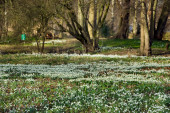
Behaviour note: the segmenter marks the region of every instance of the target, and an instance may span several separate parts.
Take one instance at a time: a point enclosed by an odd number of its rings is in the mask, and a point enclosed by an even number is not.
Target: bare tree
[[[20,28],[15,31],[20,31],[20,33],[27,33],[28,30],[32,30],[30,31],[33,32],[33,28],[35,28],[36,26],[37,32],[36,39],[38,52],[39,52],[43,53],[44,49],[45,42],[45,38],[47,33],[50,28],[49,23],[52,19],[52,18],[55,14],[55,8],[53,2],[53,0],[18,0],[14,2],[14,8],[15,6],[13,13],[14,13],[12,17],[10,17],[14,19],[12,20],[16,20],[13,22],[13,26],[16,28]],[[25,5],[20,5],[20,4],[24,4]],[[42,41],[42,43],[39,42]]]
[[[106,0],[108,1],[102,0],[79,0],[79,10],[78,12],[82,14],[82,17],[81,22],[78,18],[76,14],[77,11],[76,10],[74,7],[74,1],[70,0],[59,0],[59,2],[57,5],[57,16],[58,18],[63,20],[66,26],[62,25],[57,21],[56,21],[58,25],[63,32],[67,32],[71,34],[74,37],[81,42],[84,47],[86,52],[93,51],[94,51],[99,48],[98,47],[99,36],[98,33],[99,30],[102,26],[106,18],[109,8],[111,1],[112,0]],[[64,9],[61,12],[60,8]]]
[[[35,11],[36,14],[35,15],[37,16],[34,18],[39,26],[38,33],[38,35],[36,39],[37,43],[38,51],[42,53],[43,53],[44,49],[46,35],[49,29],[50,29],[49,25],[48,25],[50,20],[54,15],[54,11],[50,9],[53,8],[51,2],[53,1],[47,0],[42,0],[40,5],[40,1],[37,1],[33,4],[35,4],[35,9],[36,13]],[[41,50],[40,47],[40,42],[39,44],[40,40],[39,42],[40,38],[42,41]],[[37,17],[38,15],[38,18],[35,18]]]

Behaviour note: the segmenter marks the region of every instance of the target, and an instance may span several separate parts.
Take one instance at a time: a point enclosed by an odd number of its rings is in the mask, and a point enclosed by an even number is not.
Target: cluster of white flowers
[[[37,110],[37,108],[42,106],[43,111],[59,112],[63,112],[67,109],[68,111],[77,112],[81,111],[83,109],[87,108],[91,109],[95,112],[101,112],[105,109],[105,112],[111,111],[109,112],[140,112],[144,110],[145,108],[146,112],[161,112],[167,110],[169,110],[169,108],[163,104],[159,103],[164,101],[170,98],[170,95],[162,92],[155,93],[151,93],[151,98],[148,98],[148,94],[144,92],[141,92],[138,88],[134,90],[130,90],[127,88],[123,86],[122,88],[118,88],[120,85],[114,82],[111,86],[107,88],[104,83],[107,85],[107,82],[92,82],[90,83],[91,84],[79,82],[83,85],[73,87],[73,85],[71,90],[70,87],[66,90],[67,86],[65,86],[64,81],[61,81],[61,83],[58,83],[58,87],[55,89],[53,93],[50,93],[55,95],[51,101],[50,101],[48,97],[49,97],[48,93],[44,93],[46,89],[41,90],[43,89],[35,86],[39,86],[46,85],[42,83],[38,83],[37,80],[33,81],[32,80],[32,79],[25,80],[27,81],[22,80],[18,81],[14,80],[8,80],[9,83],[4,83],[4,81],[2,81],[2,85],[0,86],[1,96],[5,97],[10,95],[10,97],[11,97],[13,101],[5,101],[3,102],[7,105],[2,109],[7,109],[11,108],[14,104],[19,106],[18,107],[17,109],[11,109],[11,112],[18,112],[19,110],[23,110],[26,112],[30,112],[31,109]],[[10,86],[12,88],[9,94],[6,93],[6,91],[9,87]],[[27,82],[29,84],[31,83],[34,87],[26,86]],[[23,86],[24,87],[17,87],[13,86],[16,85],[19,84]],[[49,102],[53,106],[49,107]],[[24,106],[25,110],[22,107],[23,104]],[[16,97],[17,98],[12,98],[12,97]],[[125,84],[128,82],[124,82]],[[49,85],[50,87],[50,82]],[[38,102],[38,106],[37,105]]]
[[[34,65],[28,64],[30,65],[18,64],[17,65],[11,64],[0,64],[0,78],[6,77],[12,74],[14,75],[18,75],[22,77],[30,78],[34,76],[45,76],[53,78],[78,78],[73,80],[79,80],[77,81],[84,80],[101,80],[112,81],[110,80],[119,81],[130,81],[151,82],[160,82],[160,80],[155,76],[153,76],[153,73],[162,74],[166,74],[170,73],[170,70],[169,70],[165,68],[164,70],[164,67],[170,67],[170,64],[166,63],[157,63],[137,62],[124,62],[122,60],[118,61],[106,62],[101,62],[97,63],[95,62],[83,64],[74,64],[74,63],[58,65]],[[169,79],[163,77],[163,81],[168,82],[169,82]],[[144,68],[152,68],[148,70]],[[160,68],[156,70],[154,68]]]
[[[97,54],[75,54],[77,53],[73,54],[67,54],[65,53],[61,54],[53,53],[43,54],[37,53],[34,53],[30,54],[22,54],[25,55],[29,55],[30,56],[31,55],[42,56],[55,57],[53,56],[58,57],[56,56],[63,57],[91,57],[92,58],[96,57],[99,58],[97,57],[106,58],[130,58],[128,57],[135,58],[140,58],[147,59],[145,58],[150,59],[165,59],[170,60],[170,57],[160,56],[156,56],[148,57],[144,56],[130,55],[131,56],[127,55],[111,55]],[[21,53],[20,55],[22,55]]]
[[[43,56],[54,57],[54,56],[71,57],[87,57],[116,58],[120,58],[120,60],[112,61],[108,62],[106,61],[94,62],[82,64],[78,64],[74,63],[58,65],[48,65],[16,64],[0,64],[0,84],[1,82],[0,90],[1,96],[5,97],[10,96],[13,101],[11,102],[5,101],[0,105],[4,105],[3,109],[7,109],[12,108],[13,105],[19,105],[19,110],[23,109],[22,108],[21,104],[25,105],[26,112],[30,112],[30,109],[34,109],[37,110],[37,106],[42,106],[44,110],[48,111],[57,112],[64,112],[65,108],[73,112],[77,112],[85,108],[92,108],[96,112],[100,112],[105,110],[108,112],[128,112],[130,111],[135,112],[139,112],[143,110],[143,108],[146,109],[146,112],[161,112],[170,109],[163,103],[158,102],[163,102],[170,98],[170,95],[160,91],[156,93],[149,93],[149,96],[154,98],[148,98],[146,93],[139,90],[141,88],[137,88],[132,91],[125,87],[119,88],[120,81],[125,84],[132,81],[136,81],[143,84],[156,84],[154,83],[161,85],[161,83],[170,83],[170,78],[165,76],[170,73],[169,66],[170,68],[169,57],[139,57],[140,58],[145,59],[144,62],[126,62],[121,58],[126,58],[130,56],[110,55],[93,55],[85,54],[81,55],[73,54],[67,55],[69,54],[43,54]],[[36,77],[66,78],[71,79],[67,82],[71,85],[73,81],[74,82],[81,84],[74,87],[75,86],[65,86],[63,79],[55,85],[57,87],[51,95],[55,95],[50,102],[49,95],[44,91],[48,92],[48,89],[41,89],[42,86],[45,87],[44,85],[51,86],[51,84],[49,81],[44,84],[32,77]],[[168,62],[160,62],[155,63],[154,60],[163,59]],[[14,76],[27,78],[25,79],[10,79],[10,77],[16,77]],[[103,85],[112,82],[111,87],[106,87]],[[17,109],[11,109],[11,112],[17,112]],[[34,55],[41,56],[41,54],[32,54]],[[25,87],[25,84],[29,84],[30,86]],[[54,106],[49,107],[49,103]],[[150,58],[152,62],[146,62],[150,60]],[[9,86],[11,88],[8,93]],[[137,58],[138,56],[131,56]],[[41,105],[37,105],[38,102]],[[23,87],[18,87],[19,85]],[[90,84],[88,83],[90,80]],[[166,75],[162,76],[159,75]]]
[[[52,44],[65,43],[67,41],[65,40],[47,40],[49,41],[45,41],[45,44]],[[37,45],[37,42],[33,42],[32,45],[35,46]],[[43,43],[43,42],[39,42],[42,43]]]
[[[111,50],[123,49],[125,48],[119,47],[111,47],[105,46],[107,47],[100,47],[101,52],[102,51]]]

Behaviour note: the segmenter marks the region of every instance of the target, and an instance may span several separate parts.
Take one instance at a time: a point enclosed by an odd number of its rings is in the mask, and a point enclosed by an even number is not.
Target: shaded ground
[[[107,47],[107,49],[102,49],[95,53],[99,54],[112,55],[139,55],[139,49],[140,41],[138,40],[115,40],[105,39],[100,41],[100,47]],[[46,43],[44,53],[56,53],[60,54],[64,53],[73,54],[83,54],[84,52],[82,45],[76,40],[74,39],[63,39],[65,40],[60,40],[57,42],[50,40],[46,42],[52,42],[50,43]],[[25,53],[37,53],[37,49],[36,44],[21,44],[19,45],[0,45],[0,53],[3,54],[8,54]],[[160,42],[156,41],[153,44],[152,49],[153,55],[168,56],[170,56],[170,51],[168,50],[166,50],[166,43],[169,43],[165,41]]]

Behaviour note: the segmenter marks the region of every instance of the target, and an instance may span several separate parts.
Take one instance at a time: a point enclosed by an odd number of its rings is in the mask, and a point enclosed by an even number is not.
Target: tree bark
[[[61,14],[61,10],[57,10],[60,19],[61,19],[64,21],[66,26],[62,25],[61,24],[60,22],[56,21],[57,24],[62,31],[70,33],[70,35],[71,35],[78,40],[79,40],[84,47],[87,53],[88,52],[92,52],[98,49],[99,38],[98,34],[106,18],[106,16],[108,12],[111,1],[112,0],[106,0],[108,1],[102,0],[87,0],[83,2],[80,3],[84,3],[81,6],[81,8],[79,4],[79,10],[81,10],[81,11],[83,18],[83,25],[81,24],[82,22],[79,21],[79,16],[78,18],[75,12],[75,11],[77,12],[77,10],[75,10],[75,8],[71,6],[69,2],[68,5],[67,5],[59,4],[59,6],[64,8],[64,9]],[[79,11],[78,11],[79,14],[81,12]],[[67,2],[65,2],[66,4],[67,4]],[[62,14],[65,13],[65,15]],[[79,2],[82,0],[78,1]]]
[[[84,0],[78,0],[78,21],[82,27],[83,25],[83,14],[82,11],[84,10],[80,10],[84,8],[81,6],[84,2]],[[82,3],[82,4],[81,5],[81,3]]]
[[[63,36],[63,32],[60,32],[59,34],[59,38],[61,38],[62,40]],[[62,26],[63,24],[63,20],[61,18],[60,23]]]
[[[8,33],[8,21],[7,14],[8,16],[7,4],[8,4],[7,0],[4,0],[4,10],[3,8],[4,12],[4,18],[3,16],[4,22],[3,21],[4,26],[3,24],[3,30],[2,37],[5,39],[4,37],[7,37]]]
[[[140,27],[141,25],[140,32],[140,53],[143,57],[145,54],[144,54],[145,40],[144,29],[143,20],[141,20],[141,24]],[[142,13],[141,14],[141,18],[143,18]]]
[[[144,0],[141,0],[142,9],[141,10],[141,45],[140,49],[141,55],[143,55],[150,56],[151,54],[151,46],[149,34],[149,31],[147,19],[146,8],[146,4]]]
[[[124,0],[123,3],[122,9],[123,7],[122,11],[122,15],[121,15],[119,27],[117,32],[115,38],[126,39],[128,38],[128,34],[129,22],[129,18],[130,4],[130,0]]]
[[[167,21],[168,17],[170,14],[170,6],[169,8],[170,4],[170,0],[164,0],[163,8],[161,14],[161,15],[158,22],[157,28],[155,32],[155,39],[160,40],[162,40],[163,36],[163,35]]]
[[[96,19],[95,14],[95,6],[94,1],[96,0],[92,0],[90,1],[90,5],[89,9],[90,7],[89,12],[89,20],[90,24],[89,22],[88,26],[89,30],[88,28],[89,32],[91,39],[93,39],[93,34],[94,20]]]
[[[138,29],[137,16],[137,10],[138,4],[138,0],[136,0],[135,3],[134,15],[133,22],[133,36],[136,36],[137,34]]]
[[[156,12],[158,0],[151,0],[151,7],[150,12],[151,10],[151,16],[149,20],[150,20],[150,28],[149,35],[152,41],[154,38],[155,28],[156,16]]]
[[[112,0],[112,4],[111,13],[111,33],[112,31],[111,35],[113,36],[114,32],[114,16],[115,16],[114,12],[115,4],[115,0]]]

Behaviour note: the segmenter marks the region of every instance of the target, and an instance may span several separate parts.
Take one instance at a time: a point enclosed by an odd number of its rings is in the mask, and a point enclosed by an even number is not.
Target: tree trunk
[[[134,15],[133,22],[133,36],[136,36],[137,34],[138,29],[137,16],[137,10],[138,4],[138,0],[136,0],[135,3]]]
[[[152,41],[154,38],[155,27],[156,17],[156,12],[158,0],[151,0],[151,7],[150,12],[151,10],[151,16],[149,20],[150,20],[150,28],[149,35]]]
[[[5,4],[4,13],[4,37],[7,37],[8,35],[8,18],[7,17],[8,13],[7,4],[7,0],[5,0]]]
[[[59,34],[59,38],[61,38],[62,40],[63,36],[63,32],[61,31]],[[63,20],[60,20],[61,25],[63,25]]]
[[[140,27],[141,25],[140,32],[140,53],[143,57],[145,54],[144,54],[145,40],[144,29],[143,20],[141,20],[141,24]],[[143,18],[142,13],[141,14],[141,18]]]
[[[45,37],[46,33],[43,33],[42,40],[43,41],[42,44],[41,53],[45,52],[44,51],[45,43]]]
[[[79,39],[79,40],[83,46],[85,50],[85,53],[92,52],[96,51],[95,50],[95,47],[93,45],[93,40],[88,41],[84,39],[87,39],[88,37],[85,38],[76,38]]]
[[[83,17],[82,10],[83,12],[82,8],[83,9],[82,5],[84,3],[84,0],[78,0],[78,21],[82,27],[83,25]],[[82,4],[80,3],[82,2]]]
[[[151,43],[149,35],[149,30],[146,22],[146,18],[145,20],[144,30],[145,34],[145,51],[144,51],[146,56],[151,56]]]
[[[89,25],[88,29],[89,27],[89,33],[91,38],[93,42],[93,47],[96,49],[98,49],[98,42],[99,44],[98,33],[97,23],[98,17],[98,13],[97,9],[98,11],[97,4],[97,0],[91,0],[90,8],[89,13],[89,20],[91,24],[92,25]]]
[[[38,53],[40,53],[40,42],[38,37],[40,36],[36,37],[36,40]]]
[[[130,0],[124,0],[122,10],[122,15],[121,15],[119,27],[117,32],[115,38],[126,39],[128,38],[128,34],[129,22],[129,16],[130,4]]]
[[[111,35],[113,36],[114,32],[114,16],[115,16],[114,12],[115,4],[115,0],[112,0],[112,4],[111,13],[111,33],[112,31]]]
[[[43,53],[44,51],[45,44],[45,40],[46,36],[45,38],[47,32],[46,32],[45,28],[40,28],[37,33],[38,33],[36,39],[37,47],[38,53]],[[42,40],[42,45],[41,42],[41,38]]]
[[[163,36],[163,35],[167,21],[168,17],[170,13],[169,14],[170,10],[170,6],[169,8],[170,4],[170,0],[165,0],[163,5],[163,9],[162,10],[161,15],[158,22],[157,29],[155,32],[155,39],[160,40],[162,40]]]
[[[87,44],[83,45],[85,48],[85,53],[94,52],[95,50],[93,46],[93,44]]]
[[[93,1],[94,7],[94,14],[93,27],[94,25],[93,32],[93,47],[96,49],[100,48],[98,47],[99,39],[99,35],[98,37],[99,34],[97,26],[98,28],[97,23],[98,18],[99,19],[98,9],[97,4],[97,0],[95,0]]]
[[[143,55],[150,56],[151,54],[151,46],[149,34],[148,24],[147,20],[146,7],[145,8],[146,2],[145,4],[144,0],[141,0],[142,9],[141,10],[141,45],[140,49],[141,55]]]
[[[96,0],[91,0],[90,4],[89,15],[89,20],[90,24],[89,22],[88,27],[89,33],[91,38],[93,39],[93,33],[94,21],[96,17],[94,16],[95,14],[95,8],[94,1]]]

